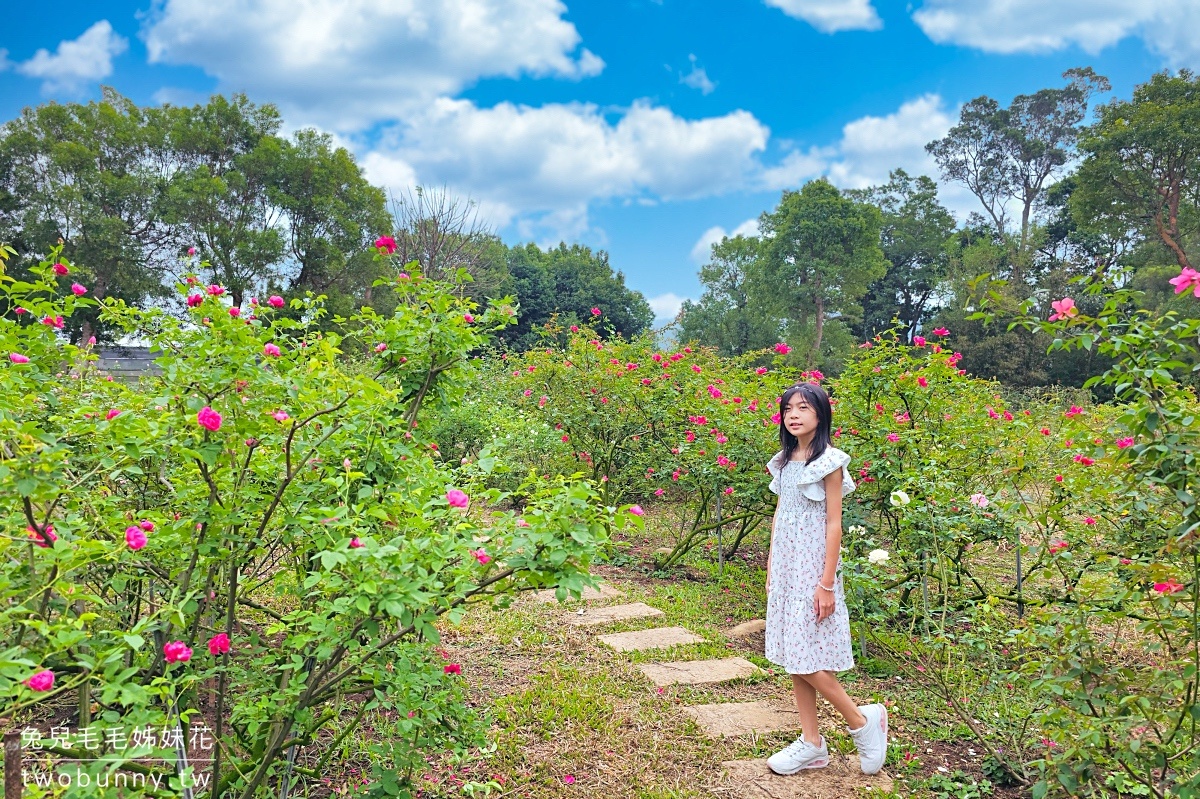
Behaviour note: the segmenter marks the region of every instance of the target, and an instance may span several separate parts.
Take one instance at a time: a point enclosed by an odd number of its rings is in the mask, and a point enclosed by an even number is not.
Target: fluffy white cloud
[[[112,73],[112,59],[126,50],[128,43],[126,39],[116,34],[107,19],[95,23],[76,39],[61,41],[53,54],[45,49],[39,49],[29,60],[16,64],[16,71],[26,76],[42,80],[42,90],[47,93],[58,91],[71,93],[79,90],[89,83],[103,79]]]
[[[163,0],[148,20],[143,33],[151,62],[196,65],[218,79],[219,91],[243,91],[278,104],[290,115],[345,131],[405,115],[437,97],[453,95],[482,77],[531,75],[576,79],[599,73],[605,64],[597,55],[579,47],[580,37],[574,25],[562,18],[567,8],[558,0],[216,0]]]
[[[661,323],[673,320],[678,314],[683,302],[688,298],[682,297],[672,292],[668,292],[657,296],[646,298],[655,315],[655,320]]]
[[[899,167],[913,174],[924,174],[937,178],[937,166],[924,149],[927,143],[944,135],[956,120],[953,109],[946,108],[942,98],[934,93],[904,103],[896,112],[883,116],[866,116],[844,125],[840,140],[832,145],[792,151],[775,167],[765,170],[763,174],[764,187],[773,189],[795,188],[808,179],[824,174],[840,188],[861,188],[886,182],[889,171]]]
[[[1194,33],[1200,22],[1200,5],[1193,0],[994,0],[927,0],[911,16],[934,42],[967,46],[991,52],[1005,53],[1054,51],[1073,45],[1094,54],[1130,35],[1140,36],[1148,47],[1173,66],[1200,65],[1200,43]]]
[[[691,63],[691,70],[689,73],[680,75],[680,83],[699,90],[703,95],[707,95],[716,89],[716,85],[708,76],[705,69],[697,64],[697,60],[694,54],[689,54],[689,60]]]
[[[551,104],[535,108],[504,103],[483,109],[468,101],[440,98],[384,133],[382,141],[361,159],[369,179],[397,188],[419,182],[428,185],[443,185],[476,199],[495,225],[505,225],[519,217],[528,228],[521,235],[536,236],[540,227],[554,232],[577,233],[587,228],[588,203],[606,200],[666,200],[716,195],[751,185],[760,167],[758,155],[766,146],[770,131],[745,110],[698,120],[683,119],[668,109],[638,101],[613,122],[595,105]]]
[[[693,246],[690,255],[692,262],[699,264],[708,263],[711,253],[712,246],[725,238],[733,238],[738,236],[755,237],[760,235],[757,218],[750,218],[730,231],[721,226],[713,226],[704,231]]]
[[[767,5],[778,8],[791,17],[805,21],[822,32],[831,33],[843,30],[876,30],[882,27],[882,23],[870,0],[763,0]]]

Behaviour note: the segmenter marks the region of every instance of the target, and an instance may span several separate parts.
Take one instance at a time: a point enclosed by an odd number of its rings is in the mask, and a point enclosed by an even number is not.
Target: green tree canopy
[[[700,280],[706,288],[698,301],[685,301],[682,308],[680,338],[687,341],[699,341],[716,348],[723,355],[738,355],[750,350],[762,348],[780,340],[781,319],[772,313],[773,304],[768,296],[771,288],[765,274],[764,243],[759,238],[738,236],[732,239],[726,238],[712,246],[710,261],[700,269]]]
[[[810,341],[807,357],[808,365],[816,364],[821,353],[826,321],[833,316],[845,322],[860,320],[862,312],[860,301],[872,283],[885,275],[887,264],[880,242],[882,215],[878,207],[846,197],[826,179],[809,181],[800,191],[785,191],[776,209],[761,216],[759,226],[765,237],[765,276],[777,301],[777,312],[788,321],[794,336]]]
[[[522,350],[536,345],[540,328],[556,313],[563,324],[593,320],[592,307],[601,310],[600,327],[628,337],[647,330],[653,320],[653,312],[642,293],[626,288],[624,273],[612,269],[606,251],[594,251],[585,246],[560,244],[557,248],[544,250],[531,243],[510,248],[507,255],[508,281],[503,293],[516,294],[521,305],[518,324],[500,335],[505,346]]]

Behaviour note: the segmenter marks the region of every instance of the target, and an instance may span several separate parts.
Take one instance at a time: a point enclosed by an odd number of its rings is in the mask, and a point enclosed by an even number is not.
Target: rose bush
[[[472,389],[465,357],[515,316],[511,302],[499,301],[483,312],[445,285],[397,270],[389,281],[401,302],[388,318],[367,311],[346,322],[353,336],[320,332],[321,299],[293,300],[289,314],[275,298],[234,310],[221,287],[179,286],[189,300],[186,320],[108,303],[105,320],[157,347],[159,373],[131,386],[98,375],[90,350],[61,343],[55,321],[91,299],[61,287],[72,266],[54,256],[35,270],[35,282],[0,281],[0,350],[11,354],[0,368],[0,508],[6,533],[0,541],[0,718],[11,724],[49,719],[48,700],[73,697],[72,726],[91,727],[104,743],[98,751],[56,742],[38,748],[48,768],[59,758],[80,758],[82,770],[156,772],[177,788],[202,776],[212,795],[249,797],[277,792],[280,781],[316,778],[368,715],[374,719],[372,793],[404,796],[429,750],[481,745],[483,729],[463,704],[463,679],[436,652],[438,618],[456,619],[474,602],[504,603],[521,587],[583,588],[591,559],[620,525],[641,523],[637,516],[606,509],[588,483],[548,480],[522,483],[523,513],[495,510],[506,499],[499,490],[480,491],[435,460],[418,423],[424,411],[460,401]],[[186,728],[206,720],[218,739],[212,761],[179,776],[175,750],[150,743],[119,749],[115,740],[132,728]]]

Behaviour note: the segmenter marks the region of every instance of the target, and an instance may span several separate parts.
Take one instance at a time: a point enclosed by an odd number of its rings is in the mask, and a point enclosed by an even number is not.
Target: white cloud
[[[576,234],[586,229],[589,203],[606,200],[671,200],[715,195],[754,185],[760,166],[759,156],[769,138],[769,130],[745,110],[716,117],[688,121],[661,107],[638,101],[612,122],[596,106],[580,104],[550,104],[536,108],[505,103],[483,109],[469,101],[440,98],[385,132],[380,143],[361,159],[370,180],[398,188],[416,183],[445,186],[478,199],[499,227],[519,218],[526,227],[522,235],[537,236],[540,229]]]
[[[1076,45],[1092,55],[1128,36],[1140,36],[1149,48],[1174,67],[1200,65],[1200,43],[1194,33],[1200,22],[1200,5],[1193,0],[994,0],[927,0],[911,15],[929,38],[938,43],[961,45],[995,53],[1048,52]]]
[[[699,90],[703,95],[707,95],[716,89],[716,85],[708,76],[705,69],[697,64],[697,60],[695,54],[689,54],[689,60],[691,63],[691,70],[689,73],[680,75],[680,83]]]
[[[89,83],[103,79],[112,73],[112,59],[127,50],[128,40],[116,34],[108,20],[101,20],[95,23],[76,39],[61,41],[52,55],[47,49],[38,49],[31,59],[16,64],[16,71],[28,77],[41,79],[43,92],[77,92]]]
[[[655,315],[655,320],[666,321],[673,320],[678,314],[683,302],[688,298],[682,297],[672,292],[668,292],[654,297],[646,298]]]
[[[562,17],[567,7],[559,0],[309,0],[162,0],[147,22],[144,33],[150,62],[196,65],[217,79],[219,91],[244,91],[280,105],[286,115],[344,130],[363,128],[376,121],[404,116],[439,97],[451,96],[483,77],[551,76],[575,80],[600,73],[605,63],[581,45],[576,27]]]
[[[840,140],[834,145],[791,151],[778,166],[763,171],[763,185],[769,189],[796,188],[807,179],[825,175],[840,188],[861,188],[886,182],[890,171],[899,167],[915,175],[924,174],[936,178],[938,174],[937,166],[924,149],[927,143],[943,136],[956,121],[955,110],[946,108],[943,99],[934,93],[904,103],[896,112],[883,116],[866,116],[844,125]]]
[[[778,8],[791,17],[805,21],[822,32],[829,33],[845,30],[876,30],[882,28],[882,21],[869,0],[763,0],[767,5]]]
[[[757,218],[751,218],[742,223],[729,232],[723,226],[713,226],[704,231],[693,246],[690,255],[691,260],[697,264],[705,264],[710,260],[712,246],[718,243],[725,238],[734,238],[738,236],[755,237],[760,235]]]

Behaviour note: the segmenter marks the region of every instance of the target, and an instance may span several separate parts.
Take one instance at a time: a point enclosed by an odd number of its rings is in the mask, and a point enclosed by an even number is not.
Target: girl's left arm
[[[843,470],[839,468],[826,475],[823,481],[826,495],[826,548],[824,569],[821,582],[825,585],[833,586],[836,578],[842,535],[842,500]]]

